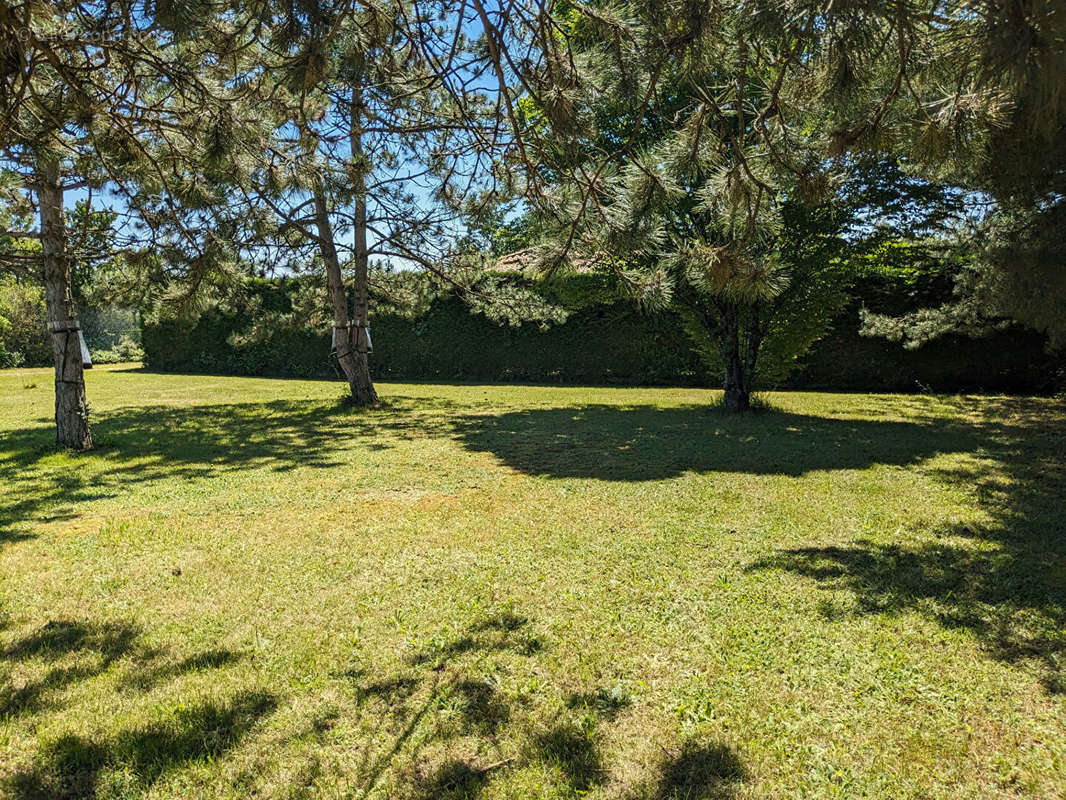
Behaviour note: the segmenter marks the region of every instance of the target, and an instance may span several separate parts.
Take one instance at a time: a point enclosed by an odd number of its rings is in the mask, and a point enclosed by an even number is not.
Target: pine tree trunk
[[[66,252],[66,238],[61,181],[58,161],[49,158],[38,163],[38,193],[42,250],[42,276],[44,284],[48,321],[52,337],[55,361],[55,415],[57,445],[80,451],[92,448],[88,406],[86,398],[79,328],[70,285],[70,268]]]
[[[365,349],[361,351],[356,347],[361,328],[351,325],[348,312],[348,300],[339,259],[333,239],[333,230],[329,218],[327,201],[323,187],[319,185],[315,190],[316,226],[318,230],[320,251],[326,268],[328,292],[333,310],[336,351],[338,362],[348,382],[353,404],[360,407],[372,407],[378,405],[378,398],[370,378],[368,361]]]
[[[746,340],[747,348],[742,347],[742,337],[740,321],[740,310],[732,306],[726,308],[723,314],[722,337],[720,344],[724,370],[724,404],[730,411],[743,412],[751,409],[751,394],[758,343],[749,336]]]
[[[368,263],[366,237],[366,210],[365,197],[358,195],[355,204],[355,253],[353,295],[353,324],[351,330],[352,355],[356,370],[349,377],[353,401],[358,406],[376,406],[380,402],[370,377],[368,353],[369,307]]]
[[[351,381],[353,402],[359,406],[378,406],[379,400],[370,378],[368,358],[369,346],[369,287],[368,264],[366,187],[364,172],[364,153],[362,139],[362,129],[365,107],[361,86],[355,81],[352,90],[352,105],[350,127],[350,144],[354,167],[352,180],[355,199],[353,218],[354,252],[353,313],[352,342],[357,369],[356,373],[358,387]]]
[[[349,377],[349,385],[353,404],[358,407],[377,407],[379,403],[379,398],[371,380],[367,353],[353,350],[354,369]]]
[[[751,406],[750,397],[750,378],[746,373],[743,362],[740,358],[730,358],[725,362],[724,383],[724,401],[727,408],[732,411],[741,412],[750,410]]]

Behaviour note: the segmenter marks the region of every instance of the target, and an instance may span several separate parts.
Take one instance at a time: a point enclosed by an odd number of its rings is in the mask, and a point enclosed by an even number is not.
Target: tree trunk
[[[328,206],[324,188],[319,184],[315,189],[316,225],[318,232],[320,252],[326,267],[328,291],[333,309],[335,346],[338,362],[348,382],[353,404],[362,407],[376,406],[379,401],[370,378],[366,350],[359,351],[356,344],[359,337],[360,328],[351,324],[348,312],[348,300],[339,259],[333,237],[333,229],[329,219]]]
[[[751,406],[750,397],[750,377],[746,372],[743,361],[738,357],[726,359],[724,377],[724,401],[727,408],[731,411],[741,412],[750,410]]]
[[[745,412],[751,409],[751,394],[761,337],[757,331],[742,331],[741,319],[743,315],[740,309],[731,305],[723,312],[722,336],[720,344],[724,370],[724,403],[727,409],[736,412]],[[757,328],[758,324],[758,316],[753,311],[748,324]]]
[[[63,205],[63,192],[58,160],[47,158],[38,163],[38,194],[42,251],[42,277],[44,282],[48,322],[53,341],[55,361],[55,412],[57,445],[80,451],[92,448],[79,328],[70,285],[70,267],[66,251],[66,235]]]
[[[350,124],[350,138],[351,154],[354,167],[352,179],[354,196],[353,224],[354,248],[353,312],[352,341],[357,369],[358,392],[353,382],[352,394],[354,402],[360,406],[377,406],[379,400],[370,378],[368,358],[369,346],[369,296],[366,187],[365,176],[365,157],[362,140],[362,129],[365,107],[361,85],[355,80],[352,90],[352,104]]]

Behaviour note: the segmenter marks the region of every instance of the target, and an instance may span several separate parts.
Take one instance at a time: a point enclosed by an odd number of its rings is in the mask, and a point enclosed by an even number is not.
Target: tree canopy
[[[863,223],[846,185],[859,163],[887,165],[901,173],[886,183],[868,169],[867,211],[879,203],[902,219],[934,191],[937,239],[959,245],[955,302],[901,318],[868,319],[869,329],[917,344],[946,330],[982,332],[1008,318],[1042,331],[1057,345],[1066,337],[1066,185],[1066,20],[1054,0],[1017,5],[985,0],[820,3],[812,0],[660,0],[491,3],[481,0],[293,1],[93,2],[27,0],[0,8],[0,267],[44,283],[56,358],[58,439],[73,448],[91,446],[71,277],[100,236],[67,223],[68,195],[86,204],[87,220],[110,204],[117,216],[110,228],[130,286],[165,287],[168,298],[193,303],[216,287],[239,284],[258,262],[323,272],[331,301],[337,355],[359,404],[376,401],[366,370],[371,282],[386,290],[390,268],[427,274],[499,320],[551,320],[558,312],[483,268],[492,261],[471,236],[509,200],[536,216],[540,267],[549,275],[575,256],[613,271],[646,304],[676,303],[691,315],[694,337],[723,361],[734,406],[745,407],[760,356],[788,316],[794,351],[811,338],[840,299],[833,254]],[[778,316],[781,306],[804,297],[804,314]]]

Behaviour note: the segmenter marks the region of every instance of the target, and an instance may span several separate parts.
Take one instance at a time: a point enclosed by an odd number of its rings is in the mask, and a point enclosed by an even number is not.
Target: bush
[[[79,311],[79,321],[88,348],[93,355],[93,360],[102,362],[103,352],[96,351],[140,352],[141,326],[137,312],[130,309],[110,307],[85,309]]]
[[[47,366],[53,362],[53,348],[47,332],[47,319],[43,287],[20,282],[10,278],[0,278],[0,366]]]
[[[50,366],[53,362],[53,347],[48,333],[47,318],[43,287],[6,278],[0,280],[0,368],[20,366]],[[87,309],[79,313],[79,322],[94,363],[109,363],[140,360],[143,355],[140,346],[141,329],[139,315],[133,310],[117,308]]]
[[[144,356],[141,346],[129,336],[125,335],[110,349],[92,351],[91,355],[94,363],[99,364],[107,364],[142,361]]]
[[[0,369],[18,367],[22,365],[22,354],[18,352],[9,352],[6,348],[6,346],[2,340],[0,340]]]
[[[575,383],[580,382],[656,384],[678,383],[702,384],[706,377],[676,318],[664,316],[648,317],[636,314],[625,304],[597,306],[573,314],[567,323],[543,331],[533,326],[503,327],[471,312],[457,299],[438,300],[427,313],[415,320],[381,314],[372,321],[373,354],[370,367],[375,378]],[[163,370],[291,377],[323,377],[337,374],[330,358],[330,330],[295,330],[279,327],[263,338],[249,340],[240,335],[252,324],[246,314],[215,309],[202,315],[195,323],[168,321],[145,325],[142,336],[147,367]]]

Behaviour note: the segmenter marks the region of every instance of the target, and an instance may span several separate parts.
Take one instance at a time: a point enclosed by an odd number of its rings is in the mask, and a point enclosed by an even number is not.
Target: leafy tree
[[[52,356],[51,346],[46,334],[46,314],[42,287],[35,283],[20,281],[13,276],[0,277],[0,368],[27,365],[33,366],[48,363]]]

